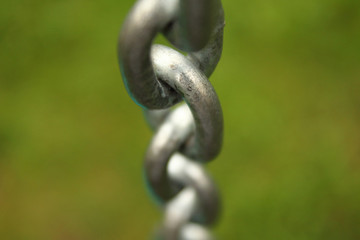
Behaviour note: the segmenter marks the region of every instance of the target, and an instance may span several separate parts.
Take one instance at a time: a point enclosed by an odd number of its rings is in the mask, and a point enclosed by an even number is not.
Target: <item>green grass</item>
[[[359,1],[353,0],[280,1],[274,2],[262,0],[248,1],[223,1],[226,22],[223,57],[211,80],[221,100],[225,119],[225,135],[223,153],[208,166],[223,193],[224,209],[222,218],[215,230],[219,239],[350,240],[360,240],[360,9]],[[148,239],[156,224],[161,221],[161,213],[147,195],[142,175],[142,157],[152,134],[144,122],[140,108],[131,101],[124,88],[117,63],[116,42],[121,24],[133,1],[86,1],[82,0],[44,1],[4,1],[0,11],[0,240],[95,239]]]

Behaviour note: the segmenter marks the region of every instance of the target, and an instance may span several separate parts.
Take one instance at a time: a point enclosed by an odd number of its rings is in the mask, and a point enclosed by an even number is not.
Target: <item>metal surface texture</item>
[[[214,70],[221,56],[223,40],[224,14],[220,0],[138,0],[130,12],[123,26],[118,43],[118,51],[119,63],[124,83],[129,94],[135,102],[143,108],[145,118],[155,133],[146,152],[144,165],[147,184],[154,197],[162,207],[165,217],[157,238],[169,240],[183,239],[206,240],[214,239],[208,228],[218,220],[220,209],[220,200],[217,188],[209,175],[205,171],[203,164],[215,158],[221,150],[223,130],[223,117],[220,103],[215,91],[208,79]],[[159,33],[163,33],[173,46],[188,53],[187,57],[172,48],[161,45],[153,44],[153,40]],[[181,101],[186,102],[174,108],[170,108]]]

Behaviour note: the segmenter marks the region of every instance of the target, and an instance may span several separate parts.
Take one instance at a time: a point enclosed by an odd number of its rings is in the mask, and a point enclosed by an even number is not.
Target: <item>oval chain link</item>
[[[138,0],[125,20],[118,42],[118,51],[119,63],[124,83],[129,94],[134,101],[143,108],[145,116],[150,126],[155,132],[145,156],[145,175],[148,187],[164,211],[164,220],[158,235],[159,239],[172,240],[207,240],[214,239],[207,228],[217,221],[220,211],[220,201],[218,191],[210,176],[206,172],[202,164],[215,158],[219,153],[221,148],[223,131],[223,119],[221,106],[215,91],[208,79],[214,70],[221,56],[223,40],[224,14],[220,0]],[[163,33],[173,46],[188,53],[187,57],[171,48],[161,45],[153,44],[153,40],[159,33]],[[187,102],[173,109],[169,108],[183,100]]]

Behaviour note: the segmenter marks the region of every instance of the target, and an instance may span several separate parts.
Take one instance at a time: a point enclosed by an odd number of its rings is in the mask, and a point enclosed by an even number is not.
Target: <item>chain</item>
[[[214,70],[221,56],[223,39],[224,15],[220,0],[138,0],[130,12],[123,26],[118,43],[118,52],[120,68],[126,89],[133,100],[143,108],[145,116],[150,126],[155,132],[145,155],[145,177],[149,189],[164,211],[164,221],[158,234],[160,239],[173,240],[177,239],[192,240],[208,240],[213,238],[208,228],[217,221],[220,211],[220,201],[218,191],[211,178],[204,169],[203,165],[216,157],[221,149],[223,130],[223,120],[221,107],[216,93],[208,79]],[[159,33],[163,33],[173,46],[187,53],[187,57],[171,48],[162,45],[152,44],[153,40]],[[183,100],[187,104],[180,104],[175,108],[170,108]]]

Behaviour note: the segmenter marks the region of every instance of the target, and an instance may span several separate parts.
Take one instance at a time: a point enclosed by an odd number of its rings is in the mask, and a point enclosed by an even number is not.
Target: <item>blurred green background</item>
[[[313,0],[277,1],[257,0],[247,1],[223,0],[226,22],[223,57],[211,80],[221,100],[225,119],[225,138],[222,154],[208,166],[223,193],[224,209],[221,221],[215,229],[218,239],[328,239],[360,240],[360,2],[356,0]],[[161,213],[147,195],[142,175],[142,157],[152,135],[143,118],[140,108],[131,101],[124,88],[117,63],[116,44],[120,26],[134,1],[114,0],[95,1],[75,0],[15,0],[1,2],[0,18],[0,240],[33,240],[149,239],[155,225],[161,221]]]

